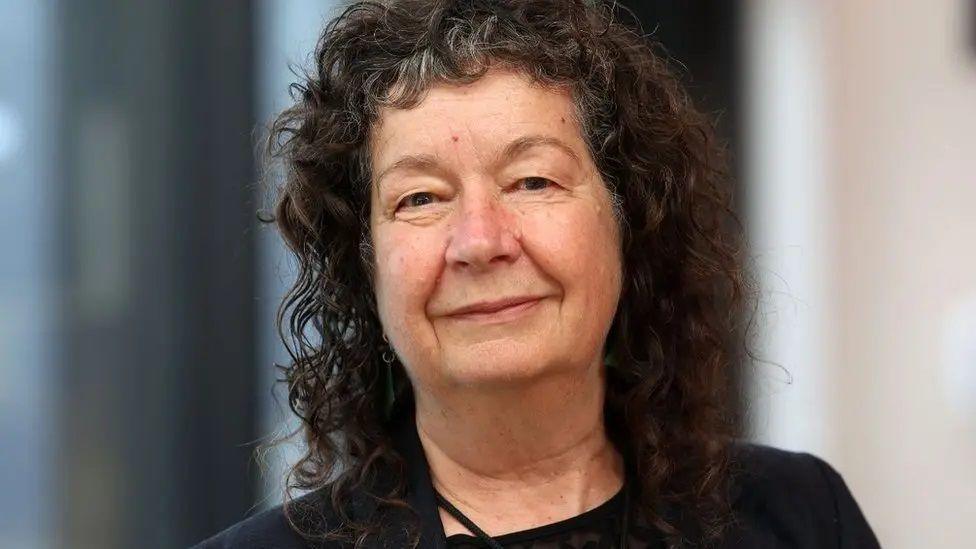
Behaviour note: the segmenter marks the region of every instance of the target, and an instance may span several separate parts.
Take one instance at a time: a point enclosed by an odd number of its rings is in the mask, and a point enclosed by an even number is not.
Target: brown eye
[[[421,207],[434,202],[435,198],[433,194],[429,192],[418,192],[407,196],[398,204],[398,208],[406,208]]]
[[[525,190],[536,191],[547,189],[552,182],[551,180],[541,177],[528,177],[520,180],[520,183]]]

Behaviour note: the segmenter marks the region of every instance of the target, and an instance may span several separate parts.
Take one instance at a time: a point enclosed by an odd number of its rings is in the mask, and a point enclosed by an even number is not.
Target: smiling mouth
[[[476,322],[506,322],[520,317],[535,308],[538,303],[542,301],[542,298],[533,298],[499,307],[491,307],[490,310],[475,310],[453,314],[447,317],[456,320]]]

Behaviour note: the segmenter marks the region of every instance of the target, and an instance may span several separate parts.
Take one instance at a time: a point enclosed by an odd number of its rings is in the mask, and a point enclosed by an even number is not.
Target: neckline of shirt
[[[595,522],[621,507],[624,491],[626,486],[622,486],[611,498],[596,507],[577,515],[551,523],[534,527],[528,529],[507,533],[492,538],[502,544],[520,543],[578,528]],[[445,539],[452,542],[461,542],[478,541],[478,537],[465,533],[457,533],[449,536]]]

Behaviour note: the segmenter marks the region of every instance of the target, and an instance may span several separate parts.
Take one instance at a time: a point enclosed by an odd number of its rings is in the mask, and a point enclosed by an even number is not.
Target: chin
[[[471,345],[445,357],[444,366],[444,377],[459,385],[476,385],[485,386],[524,383],[555,372],[561,368],[565,368],[565,362],[556,360],[551,354],[526,349],[509,341],[499,340],[494,342],[486,342],[475,345]]]

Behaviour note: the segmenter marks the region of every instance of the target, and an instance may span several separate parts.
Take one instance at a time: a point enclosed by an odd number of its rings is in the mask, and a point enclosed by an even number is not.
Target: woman
[[[696,111],[653,47],[608,7],[581,0],[398,0],[356,3],[328,26],[317,49],[315,73],[297,88],[296,102],[273,125],[272,149],[288,169],[274,219],[298,260],[300,273],[279,315],[294,359],[286,371],[292,409],[302,418],[308,451],[291,472],[292,485],[311,493],[240,523],[200,545],[215,547],[877,547],[875,538],[838,474],[818,458],[733,442],[727,417],[729,345],[743,291],[724,157],[705,118]]]

